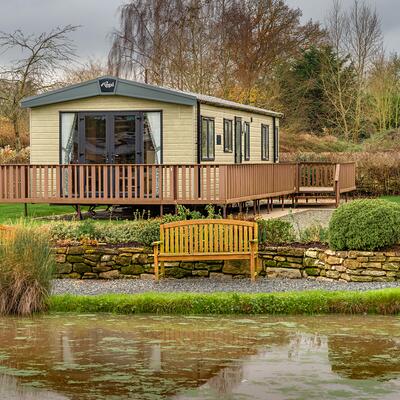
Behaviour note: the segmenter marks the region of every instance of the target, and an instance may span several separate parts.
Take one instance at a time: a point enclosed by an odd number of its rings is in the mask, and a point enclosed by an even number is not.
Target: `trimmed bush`
[[[28,226],[21,225],[17,225],[14,229],[12,233],[2,237],[0,241],[0,314],[5,315],[13,314],[20,315],[27,315],[47,309],[51,281],[55,266],[54,260],[49,239],[43,232]]]
[[[335,250],[364,250],[371,251],[394,245],[398,243],[400,238],[400,205],[383,200],[369,200],[358,200],[342,205],[333,214],[329,226],[329,246]]]
[[[130,221],[117,221],[103,222],[87,220],[83,221],[63,221],[53,222],[47,225],[51,239],[56,240],[67,240],[78,241],[95,240],[99,242],[104,242],[112,244],[136,242],[149,246],[154,241],[159,240],[159,227],[162,219],[150,219],[152,220]]]
[[[268,220],[258,219],[257,222],[259,226],[259,240],[260,244],[279,244],[288,243],[295,240],[295,235],[294,231],[293,226],[290,222],[284,220],[276,219],[272,219]]]

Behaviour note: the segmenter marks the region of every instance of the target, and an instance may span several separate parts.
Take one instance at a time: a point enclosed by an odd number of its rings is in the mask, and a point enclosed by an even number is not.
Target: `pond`
[[[400,317],[344,316],[293,317],[202,317],[87,315],[54,314],[28,319],[0,318],[0,399],[60,400],[65,399],[253,399],[397,399],[400,391]]]

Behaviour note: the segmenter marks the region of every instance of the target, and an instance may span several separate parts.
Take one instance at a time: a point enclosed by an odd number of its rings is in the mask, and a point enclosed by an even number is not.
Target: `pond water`
[[[28,399],[37,400],[88,399],[241,399],[399,399],[400,387],[400,317],[342,316],[295,317],[201,317],[82,315],[57,314],[26,319],[0,318],[0,399]]]

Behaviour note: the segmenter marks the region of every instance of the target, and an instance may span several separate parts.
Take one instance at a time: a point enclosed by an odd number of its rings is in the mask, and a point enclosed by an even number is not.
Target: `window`
[[[234,160],[235,158],[235,163],[238,164],[242,163],[242,138],[243,128],[242,119],[239,117],[235,117],[235,139],[234,137],[235,143],[235,153]]]
[[[262,124],[261,127],[261,159],[266,161],[269,160],[269,126],[267,125]]]
[[[276,126],[275,128],[274,135],[274,162],[277,162],[279,159],[279,127]]]
[[[201,122],[201,157],[202,161],[210,161],[214,160],[215,144],[215,127],[214,118],[202,117]]]
[[[250,123],[248,122],[244,122],[244,128],[243,126],[244,132],[244,159],[247,161],[251,160],[250,159]]]
[[[228,119],[224,119],[224,152],[229,153],[233,152],[233,136],[232,132],[233,128],[233,121]]]

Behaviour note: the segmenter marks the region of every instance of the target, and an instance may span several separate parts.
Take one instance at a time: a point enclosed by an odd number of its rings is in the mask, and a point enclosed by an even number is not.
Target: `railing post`
[[[298,161],[296,164],[296,192],[299,192],[300,190],[300,181],[301,177],[300,176],[300,171],[301,165]]]
[[[28,191],[29,185],[29,166],[25,166],[24,164],[23,168],[22,177],[22,194],[25,199],[29,197],[29,189]]]
[[[173,199],[175,202],[178,198],[178,167],[179,166],[175,165],[171,168],[173,168],[172,174],[173,184]]]
[[[335,202],[336,208],[339,207],[340,203],[340,164],[336,164],[335,177],[334,185],[335,197]]]
[[[222,202],[226,202],[227,198],[227,170],[228,166],[224,165],[223,166],[219,166],[219,198]]]

